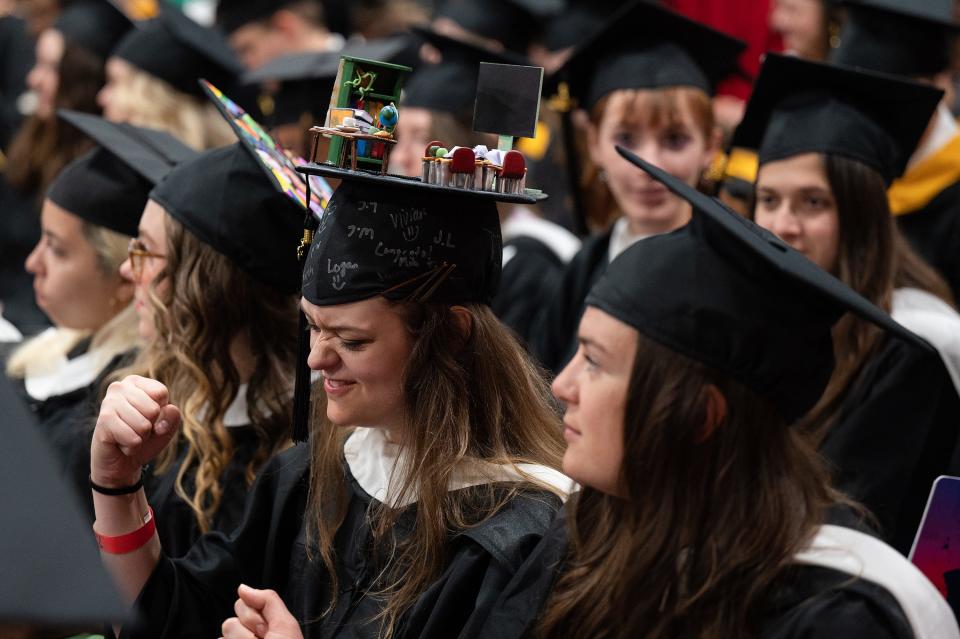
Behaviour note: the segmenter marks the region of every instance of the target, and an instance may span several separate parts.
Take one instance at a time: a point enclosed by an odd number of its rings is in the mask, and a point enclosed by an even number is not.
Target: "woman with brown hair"
[[[952,457],[960,435],[960,341],[960,316],[953,310],[949,286],[913,251],[898,231],[887,206],[886,187],[904,168],[942,94],[934,88],[894,78],[770,54],[765,62],[738,136],[738,146],[760,149],[753,219],[935,346],[944,361],[889,337],[850,315],[834,328],[837,364],[832,382],[807,420],[821,442],[821,450],[836,468],[836,485],[872,510],[886,540],[903,553],[909,550],[934,478],[960,470]]]
[[[671,231],[689,222],[690,206],[653,181],[640,176],[612,150],[616,143],[627,147],[695,187],[713,159],[719,138],[710,101],[717,83],[735,70],[743,43],[650,2],[638,1],[615,13],[606,25],[578,48],[557,75],[567,80],[571,93],[591,116],[587,129],[583,197],[586,215],[601,232],[587,239],[579,253],[569,262],[551,303],[544,307],[535,325],[532,350],[547,368],[558,372],[575,351],[575,334],[586,294],[612,260],[629,245],[643,237]]]
[[[693,204],[695,213],[687,228],[636,243],[614,262],[590,293],[580,328],[578,354],[552,384],[555,395],[566,405],[564,470],[583,485],[495,607],[483,636],[505,639],[520,637],[627,637],[890,638],[960,637],[955,618],[941,595],[918,570],[859,523],[856,506],[831,489],[828,470],[797,422],[817,401],[828,382],[833,364],[831,326],[848,311],[922,348],[923,342],[770,234],[625,150],[624,156]]]
[[[358,179],[353,172],[331,169],[326,176],[343,179],[324,214],[304,267],[301,305],[309,327],[309,367],[324,377],[314,414],[310,442],[278,455],[263,471],[247,503],[244,519],[231,535],[213,534],[202,537],[182,561],[170,562],[144,516],[149,498],[138,488],[140,465],[161,451],[176,432],[184,407],[163,383],[130,377],[112,390],[102,408],[92,453],[92,482],[124,497],[95,493],[96,526],[107,563],[131,602],[136,598],[151,636],[214,636],[263,636],[286,627],[308,636],[439,637],[475,635],[499,593],[549,523],[570,483],[556,470],[561,450],[559,422],[540,372],[488,307],[499,280],[501,241],[494,194],[480,191],[453,194],[392,177]]]

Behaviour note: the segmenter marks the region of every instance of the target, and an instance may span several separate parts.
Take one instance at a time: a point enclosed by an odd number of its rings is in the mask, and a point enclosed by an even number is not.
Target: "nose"
[[[131,259],[129,257],[121,263],[119,270],[119,274],[122,279],[130,282],[137,283],[135,275],[133,271]]]
[[[634,151],[641,159],[655,166],[660,167],[660,146],[653,136],[647,135],[642,143],[637,146]]]
[[[43,268],[41,256],[41,251],[43,240],[42,238],[29,254],[25,261],[25,270],[35,276],[39,276]]]
[[[799,237],[801,234],[801,228],[797,217],[792,211],[788,202],[784,200],[776,211],[772,214],[771,226],[769,230],[782,239],[786,241]]]
[[[311,370],[320,371],[331,371],[336,370],[340,363],[340,359],[336,351],[331,345],[329,341],[315,334],[312,338],[310,353],[307,360],[308,365]]]
[[[578,365],[578,359],[582,359],[580,351],[576,355],[573,360],[560,372],[551,385],[551,390],[555,397],[567,407],[577,402],[578,394],[578,388],[576,382],[576,372]]]
[[[106,111],[109,101],[109,91],[110,83],[108,82],[98,91],[96,97],[96,101],[98,105],[102,110]]]

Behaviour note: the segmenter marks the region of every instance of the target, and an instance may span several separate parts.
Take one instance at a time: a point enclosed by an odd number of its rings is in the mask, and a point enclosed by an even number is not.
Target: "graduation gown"
[[[305,516],[309,483],[310,447],[302,444],[273,458],[263,470],[249,496],[241,523],[231,534],[213,533],[201,537],[190,551],[178,560],[164,554],[137,601],[142,617],[141,630],[125,629],[123,637],[218,637],[223,620],[232,616],[238,584],[275,589],[300,623],[306,637],[377,637],[379,625],[369,620],[382,610],[382,601],[365,594],[381,567],[373,550],[368,512],[377,494],[384,498],[388,488],[380,488],[394,465],[385,453],[379,429],[357,429],[344,446],[347,515],[335,538],[339,588],[336,608],[326,617],[320,617],[331,601],[331,581],[315,549],[309,558]],[[442,573],[404,616],[393,634],[397,638],[474,637],[502,590],[538,542],[560,504],[552,494],[533,490],[514,499],[491,518],[448,539],[448,561]],[[411,527],[417,503],[409,503],[400,518],[396,535],[403,536]]]
[[[836,420],[821,443],[821,452],[833,466],[835,486],[863,504],[876,516],[883,539],[903,554],[908,552],[922,516],[929,492],[936,476],[960,472],[956,450],[960,425],[960,398],[942,361],[936,352],[929,352],[892,337],[887,337],[853,383],[842,403]]]
[[[872,536],[847,513],[837,509],[803,552],[786,568],[768,591],[768,596],[754,616],[759,639],[927,639],[959,636],[952,613],[932,584],[902,556]],[[503,593],[480,635],[490,639],[517,639],[534,637],[537,624],[567,558],[566,519],[562,510],[547,533]]]

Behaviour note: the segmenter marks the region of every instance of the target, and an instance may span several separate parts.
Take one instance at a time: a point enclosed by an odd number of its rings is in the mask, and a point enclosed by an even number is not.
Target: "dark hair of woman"
[[[9,183],[22,192],[37,194],[40,200],[44,197],[49,186],[64,166],[90,148],[92,144],[86,135],[55,117],[47,119],[33,115],[25,121],[10,144],[6,173]],[[82,47],[66,42],[59,68],[59,84],[56,100],[56,108],[99,114],[101,110],[96,101],[97,94],[105,83],[104,60]]]
[[[417,463],[399,480],[400,497],[415,494],[419,497],[412,531],[405,539],[393,539],[393,530],[402,511],[379,503],[370,514],[379,566],[389,565],[369,596],[381,597],[387,602],[380,617],[382,637],[389,638],[400,617],[443,571],[449,537],[492,516],[521,491],[546,488],[532,478],[528,483],[489,483],[462,490],[448,491],[449,482],[457,465],[470,458],[506,465],[528,463],[559,467],[564,449],[554,405],[545,377],[508,330],[484,304],[465,304],[472,325],[467,336],[449,305],[406,302],[401,307],[415,343],[404,373],[405,453]],[[314,393],[319,396],[313,408],[311,486],[308,501],[309,530],[333,581],[331,610],[336,602],[336,561],[329,550],[346,513],[342,444],[348,432],[327,422],[323,393]]]
[[[829,487],[828,473],[812,444],[799,429],[788,427],[770,403],[730,378],[640,335],[628,389],[624,423],[623,499],[587,487],[568,505],[569,558],[541,618],[539,638],[583,637],[600,638],[749,637],[756,634],[756,614],[774,582],[822,521],[826,509],[838,498]],[[709,385],[715,386],[726,399],[727,413],[707,436],[703,430],[710,417]]]
[[[953,305],[954,301],[949,287],[940,275],[913,250],[897,228],[889,209],[885,182],[878,172],[859,161],[836,155],[823,155],[824,167],[837,207],[839,222],[837,277],[851,288],[882,309],[890,312],[894,288],[911,287],[926,291]],[[830,425],[848,389],[881,342],[882,330],[849,314],[838,322],[834,329],[836,369],[823,398],[807,417],[807,424],[822,434]]]

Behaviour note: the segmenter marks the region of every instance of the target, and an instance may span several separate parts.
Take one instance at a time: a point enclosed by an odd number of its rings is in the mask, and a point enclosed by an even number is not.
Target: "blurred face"
[[[85,237],[82,219],[66,211],[49,200],[45,200],[41,213],[42,237],[25,262],[26,270],[34,276],[34,289],[38,305],[58,327],[80,330],[96,331],[130,302],[131,287],[120,279],[117,273],[103,273],[97,251]]]
[[[432,115],[429,110],[416,107],[403,108],[402,118],[397,130],[397,143],[390,155],[390,172],[411,177],[421,176],[422,171],[422,160],[424,151],[432,139],[430,135],[432,120]]]
[[[36,115],[44,120],[54,117],[56,106],[56,99],[59,86],[59,69],[64,50],[64,40],[62,35],[59,31],[52,29],[46,29],[38,38],[36,46],[36,63],[27,76],[27,86],[36,93],[37,99]]]
[[[382,296],[358,302],[325,307],[317,306],[303,298],[301,305],[310,325],[310,353],[308,361],[310,368],[322,374],[327,398],[327,417],[337,426],[357,426],[380,427],[396,432],[402,427],[404,410],[402,383],[403,372],[412,352],[413,341],[404,319]]]
[[[237,30],[229,36],[229,42],[244,66],[249,69],[256,69],[276,58],[290,52],[290,45],[280,30],[270,28],[269,23],[255,22],[246,25]]]
[[[120,58],[110,57],[105,65],[106,83],[97,96],[97,103],[103,110],[103,117],[114,122],[130,122],[131,115],[125,109],[117,98],[117,93],[132,81],[134,74],[134,67]]]
[[[134,290],[134,307],[139,319],[138,328],[140,336],[145,340],[149,341],[156,338],[156,329],[153,310],[149,301],[151,285],[158,287],[162,283],[156,280],[164,267],[164,257],[167,245],[167,238],[165,222],[167,213],[161,206],[152,200],[148,200],[139,227],[134,249],[138,254],[132,255],[121,265],[120,273],[123,278],[132,283]]]
[[[754,216],[756,223],[772,232],[828,272],[836,273],[839,245],[839,217],[836,203],[820,156],[814,152],[763,164],[759,170],[756,188],[757,195]]]
[[[703,171],[708,167],[714,152],[714,146],[685,103],[679,102],[677,116],[672,123],[665,122],[658,126],[648,126],[624,117],[630,95],[623,92],[616,92],[609,97],[603,116],[598,125],[591,123],[588,128],[588,143],[592,160],[603,172],[605,181],[634,234],[649,235],[668,232],[680,227],[689,221],[691,210],[687,203],[621,157],[615,150],[615,145],[620,145],[692,186],[696,186]]]
[[[621,474],[624,452],[624,424],[627,394],[639,335],[635,329],[594,307],[587,307],[580,324],[579,337],[580,346],[574,358],[553,382],[552,389],[556,397],[565,404],[564,436],[568,444],[563,460],[563,472],[578,482],[611,495],[620,496],[625,494]]]
[[[770,28],[782,36],[786,53],[809,59],[822,61],[826,59],[827,54],[824,0],[774,0],[770,16]]]

